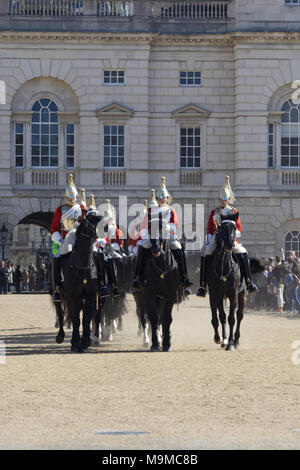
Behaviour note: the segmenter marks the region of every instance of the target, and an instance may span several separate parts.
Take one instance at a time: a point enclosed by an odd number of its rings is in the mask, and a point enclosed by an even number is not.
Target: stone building
[[[118,210],[118,195],[127,196],[129,206],[148,197],[151,187],[159,187],[161,174],[166,177],[167,186],[176,204],[204,204],[206,219],[210,210],[216,206],[218,193],[226,174],[230,176],[243,226],[242,241],[253,256],[275,256],[283,247],[287,254],[294,249],[300,257],[300,111],[298,95],[300,84],[300,0],[127,0],[123,1],[77,0],[2,0],[0,10],[0,224],[4,222],[11,233],[17,224],[34,223],[48,229],[54,209],[63,199],[67,173],[72,172],[77,186],[85,188],[87,195],[92,192],[98,205],[109,197]]]

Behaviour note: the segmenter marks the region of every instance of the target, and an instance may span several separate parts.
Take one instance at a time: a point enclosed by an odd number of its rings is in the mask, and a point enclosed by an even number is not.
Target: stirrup
[[[250,292],[257,292],[258,290],[258,288],[255,283],[251,282],[250,282],[248,283],[247,284],[247,290]]]
[[[205,297],[206,295],[206,288],[204,287],[200,287],[198,290],[197,294],[196,295],[200,297]]]
[[[101,298],[108,297],[110,295],[110,291],[108,287],[105,285],[104,285],[100,287],[100,291],[99,294]]]
[[[113,289],[112,287],[112,295],[115,297],[120,295],[121,293],[120,289],[118,287],[114,287]]]
[[[58,289],[56,289],[53,294],[52,297],[53,302],[62,302],[62,298],[61,293]]]
[[[140,287],[140,284],[138,280],[136,279],[134,279],[131,284],[131,287],[136,289]]]
[[[185,278],[183,281],[183,286],[185,287],[189,287],[193,285],[193,283],[188,279],[190,278]]]

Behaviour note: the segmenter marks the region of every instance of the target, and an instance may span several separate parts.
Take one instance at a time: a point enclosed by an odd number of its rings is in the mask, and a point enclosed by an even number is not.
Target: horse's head
[[[159,239],[152,239],[150,240],[151,244],[151,251],[153,256],[155,257],[159,257],[162,253],[162,244],[163,240]]]
[[[103,217],[96,211],[92,210],[92,211],[87,212],[85,218],[83,218],[78,229],[79,233],[82,235],[90,238],[93,239],[97,238],[97,234],[96,229],[98,224],[102,219]]]
[[[236,235],[236,222],[240,214],[237,213],[226,215],[227,216],[221,215],[221,224],[219,229],[217,233],[217,247],[218,251],[223,250],[227,252],[231,252],[235,241]]]

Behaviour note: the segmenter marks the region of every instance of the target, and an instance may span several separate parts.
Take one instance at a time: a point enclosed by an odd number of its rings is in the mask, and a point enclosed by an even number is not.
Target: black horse
[[[173,259],[170,251],[167,247],[168,243],[161,240],[151,240],[151,253],[146,263],[145,270],[145,282],[142,287],[146,308],[146,313],[151,325],[152,341],[151,351],[169,350],[171,345],[171,335],[170,328],[172,321],[172,311],[173,307],[176,302],[181,302],[183,298],[183,287],[177,267],[173,267]],[[162,343],[161,345],[159,337],[160,325],[162,328]]]
[[[226,297],[229,301],[229,314],[228,318],[229,330],[228,344],[225,350],[233,350],[239,345],[240,333],[240,325],[243,318],[245,305],[247,296],[247,290],[246,285],[243,279],[238,261],[233,254],[232,249],[235,242],[236,234],[236,222],[238,217],[238,213],[232,215],[222,217],[222,222],[220,228],[216,234],[216,248],[207,265],[207,277],[212,318],[211,322],[215,332],[214,340],[218,345],[221,341],[218,330],[219,323],[217,312],[219,310],[219,317],[222,327],[223,348],[227,342],[226,329],[226,316],[223,303]],[[262,269],[258,261],[253,259],[257,272]],[[235,311],[237,323],[235,332],[234,333],[235,317]]]
[[[75,245],[71,253],[61,256],[61,267],[64,279],[63,284],[63,299],[66,304],[73,328],[71,343],[71,352],[83,352],[90,346],[90,324],[93,316],[97,310],[98,284],[97,274],[98,270],[97,261],[93,255],[93,240],[97,238],[96,227],[102,217],[93,213],[87,213],[86,217],[82,220],[76,231],[76,238]],[[60,324],[60,330],[56,342],[62,342],[64,337],[62,330],[63,312],[60,312],[61,307],[56,307]],[[82,318],[82,324],[83,330],[81,338],[80,336],[80,315],[81,309],[83,313]]]

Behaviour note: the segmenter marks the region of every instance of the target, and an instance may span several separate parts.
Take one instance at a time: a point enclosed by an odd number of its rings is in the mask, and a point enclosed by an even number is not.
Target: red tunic
[[[170,224],[174,224],[177,229],[179,224],[178,219],[178,217],[175,211],[172,207],[168,206],[162,206],[160,207],[154,207],[154,214],[157,215],[160,213],[168,212],[166,213],[168,214],[164,214],[165,220]],[[141,230],[147,228],[149,232],[150,232],[151,212],[152,207],[149,207],[145,216],[141,223]]]
[[[214,234],[216,230],[216,226],[214,220],[214,215],[217,210],[220,210],[220,208],[218,208],[211,211],[210,214],[207,227],[206,234],[210,234],[212,235]],[[236,222],[236,228],[240,233],[241,231],[241,223],[239,215],[238,218]],[[236,214],[238,212],[236,208],[231,207],[231,208]]]
[[[120,237],[122,236],[120,231],[117,227],[116,230],[116,238],[109,240],[107,233],[105,237],[106,244],[111,243],[118,243],[120,247],[121,246],[124,247],[124,240]]]
[[[51,235],[55,232],[59,232],[62,238],[63,240],[68,232],[68,230],[65,230],[61,223],[62,211],[62,207],[64,206],[59,206],[56,210],[53,217],[51,226],[50,231]],[[80,204],[81,212],[81,217],[84,217],[86,208],[83,204]]]

